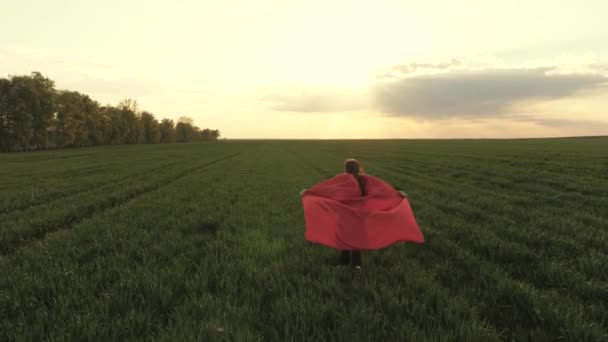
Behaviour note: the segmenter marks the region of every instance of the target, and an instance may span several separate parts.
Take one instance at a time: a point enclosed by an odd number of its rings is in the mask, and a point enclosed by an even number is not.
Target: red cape
[[[407,198],[403,198],[400,193],[387,183],[378,178],[367,175],[361,175],[365,181],[366,196],[362,196],[357,180],[350,174],[344,173],[317,184],[305,192],[302,199],[306,226],[306,237],[309,241],[335,248],[345,250],[359,250],[382,249],[400,241],[406,241],[420,243],[424,242],[424,238],[417,224]]]

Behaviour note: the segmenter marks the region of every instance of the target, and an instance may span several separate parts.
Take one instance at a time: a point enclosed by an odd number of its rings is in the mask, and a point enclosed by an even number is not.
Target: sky
[[[138,100],[140,108],[152,112],[159,118],[192,117],[199,127],[219,128],[225,138],[500,138],[608,135],[608,22],[608,0],[517,1],[465,0],[453,1],[351,1],[314,0],[298,1],[254,1],[54,0],[0,0],[0,78],[39,71],[56,82],[56,88],[84,92],[102,104],[116,104],[125,97]]]

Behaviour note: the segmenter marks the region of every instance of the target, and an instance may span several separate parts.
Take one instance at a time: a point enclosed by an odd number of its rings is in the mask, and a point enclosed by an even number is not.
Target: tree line
[[[182,115],[176,122],[170,119],[157,120],[152,113],[139,110],[137,102],[131,99],[122,100],[117,106],[103,106],[86,95],[76,91],[60,90],[55,89],[55,82],[34,71],[29,75],[0,78],[0,151],[24,151],[59,148],[104,145],[206,141],[217,140],[220,136],[219,130],[201,129],[194,124],[191,118]]]

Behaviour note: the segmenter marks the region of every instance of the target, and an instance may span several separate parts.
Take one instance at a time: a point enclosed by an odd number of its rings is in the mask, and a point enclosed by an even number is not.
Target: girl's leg
[[[340,264],[344,265],[348,265],[350,261],[350,251],[346,250],[342,250],[340,256]]]
[[[357,250],[354,251],[351,251],[350,257],[350,262],[352,267],[362,267],[361,252]]]

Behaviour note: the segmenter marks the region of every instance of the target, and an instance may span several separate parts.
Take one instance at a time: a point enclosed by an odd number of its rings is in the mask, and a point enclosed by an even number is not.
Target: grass
[[[608,137],[570,139],[405,141],[259,141],[108,147],[0,155],[0,340],[127,340],[131,339],[178,340],[355,340],[466,341],[535,340],[608,341]],[[355,156],[368,171],[407,192],[427,242],[421,245],[401,244],[379,251],[363,252],[364,277],[353,283],[348,269],[334,269],[329,262],[338,252],[304,240],[304,224],[299,191],[341,171],[343,159]]]

